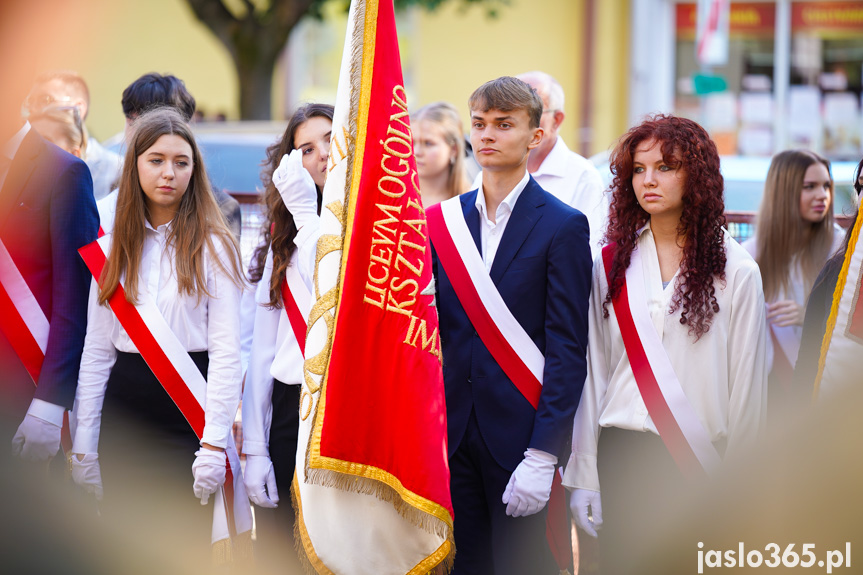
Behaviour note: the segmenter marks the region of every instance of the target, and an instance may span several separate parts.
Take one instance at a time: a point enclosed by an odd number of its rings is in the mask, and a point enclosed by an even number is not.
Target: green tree
[[[279,55],[286,44],[292,30],[304,16],[321,19],[323,5],[329,1],[336,1],[348,8],[349,2],[344,0],[185,0],[195,15],[219,40],[227,48],[235,67],[240,90],[240,118],[246,120],[271,119],[271,91],[273,71]],[[458,1],[462,6],[483,5],[488,15],[494,16],[498,7],[507,4],[509,0],[395,0],[396,9],[416,5],[432,11],[448,1]]]

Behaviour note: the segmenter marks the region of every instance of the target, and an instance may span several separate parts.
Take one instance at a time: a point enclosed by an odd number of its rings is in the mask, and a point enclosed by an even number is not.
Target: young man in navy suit
[[[77,252],[78,248],[96,240],[98,221],[90,172],[85,163],[46,141],[17,116],[17,108],[0,109],[0,240],[50,325],[37,388],[13,346],[13,340],[21,334],[8,324],[9,312],[4,310],[0,339],[0,429],[12,443],[13,453],[29,461],[49,461],[59,451],[64,411],[72,410],[86,326],[87,301],[91,276]]]
[[[504,77],[488,82],[476,90],[469,100],[471,119],[470,139],[477,160],[483,169],[482,187],[449,201],[450,214],[461,212],[482,262],[477,258],[471,272],[486,273],[524,336],[540,359],[535,391],[510,368],[525,347],[513,339],[509,351],[494,343],[477,323],[475,306],[459,295],[465,292],[432,232],[448,422],[448,442],[457,552],[453,574],[491,574],[558,573],[545,537],[547,504],[559,457],[567,452],[575,412],[586,373],[587,319],[591,274],[588,222],[584,215],[544,191],[526,171],[529,153],[542,141],[542,99],[522,80]],[[477,289],[482,306],[489,305],[481,289]],[[506,339],[511,331],[500,325]]]

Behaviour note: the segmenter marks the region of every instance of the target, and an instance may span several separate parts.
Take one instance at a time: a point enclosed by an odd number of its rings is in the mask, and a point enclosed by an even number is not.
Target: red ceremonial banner
[[[420,198],[392,1],[366,3],[364,48],[351,195],[347,209],[341,285],[330,358],[318,408],[319,453],[312,452],[308,466],[378,480],[393,489],[406,503],[451,525],[452,519],[446,439],[446,417],[437,312],[434,303],[434,287],[426,219]]]

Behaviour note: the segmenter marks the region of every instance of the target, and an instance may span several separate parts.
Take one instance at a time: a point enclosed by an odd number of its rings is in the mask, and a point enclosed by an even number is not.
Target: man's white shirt
[[[480,230],[483,262],[487,272],[490,271],[506,227],[516,203],[521,194],[529,181],[529,175],[526,170],[524,176],[519,182],[497,207],[494,222],[489,219],[485,197],[481,186],[478,190],[475,203],[480,215]]]

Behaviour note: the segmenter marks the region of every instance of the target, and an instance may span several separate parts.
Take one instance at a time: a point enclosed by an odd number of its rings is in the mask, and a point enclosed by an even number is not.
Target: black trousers
[[[533,515],[516,518],[506,515],[502,497],[513,470],[504,469],[494,460],[484,440],[474,413],[472,413],[463,439],[450,460],[451,488],[454,510],[454,534],[457,551],[452,575],[555,575],[559,573],[545,536],[547,507]]]
[[[278,508],[274,509],[255,507],[256,533],[259,555],[264,571],[287,575],[302,574],[301,566],[293,545],[293,533],[295,521],[295,514],[291,501],[291,485],[294,474],[298,440],[300,385],[288,385],[274,379],[272,398],[273,409],[269,440],[269,450],[274,469],[279,498]]]
[[[141,537],[156,536],[153,526],[160,525],[158,536],[171,540],[181,549],[193,549],[200,552],[209,551],[214,497],[204,507],[194,495],[192,467],[200,443],[190,425],[139,354],[118,352],[117,360],[110,373],[105,394],[99,445],[99,457],[104,488],[103,513],[107,519],[130,529],[142,529]],[[208,362],[207,352],[192,352],[191,356],[200,372],[206,377]]]
[[[597,464],[601,490],[603,525],[599,533],[600,555],[600,570],[603,575],[621,575],[640,573],[645,550],[641,550],[645,534],[671,527],[674,513],[663,504],[689,488],[670,453],[659,436],[650,432],[641,432],[609,427],[601,430],[597,454]]]

